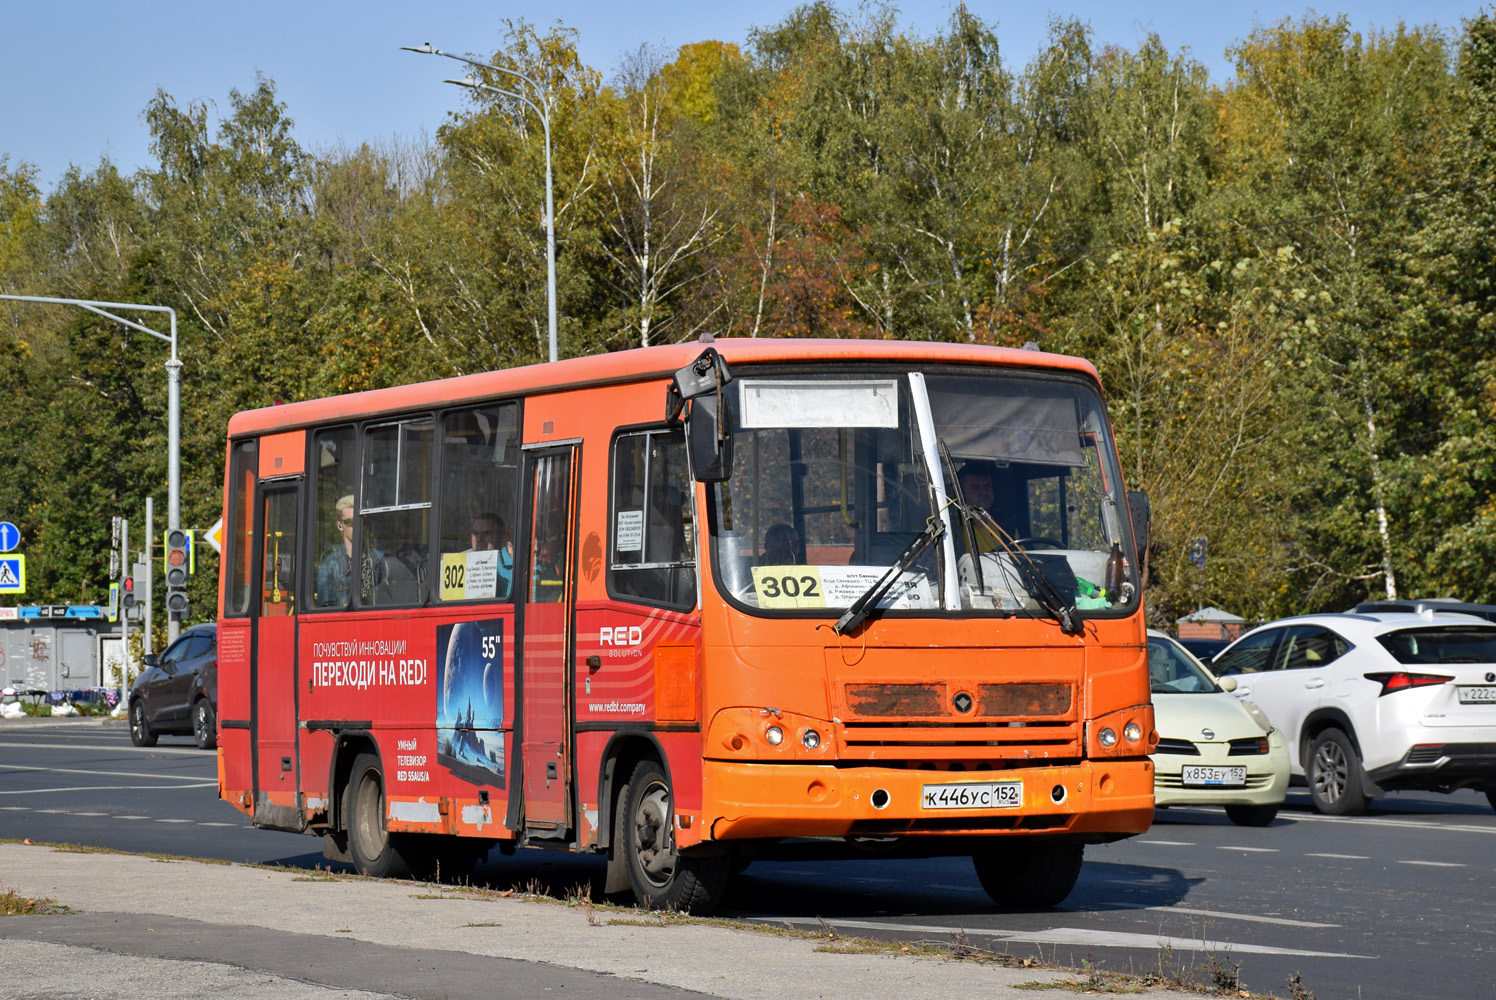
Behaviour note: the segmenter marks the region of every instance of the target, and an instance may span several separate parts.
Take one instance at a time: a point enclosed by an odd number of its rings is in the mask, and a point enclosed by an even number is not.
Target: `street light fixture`
[[[0,294],[0,299],[30,303],[77,306],[170,344],[170,358],[166,364],[168,384],[168,529],[174,531],[180,527],[180,382],[181,362],[178,357],[177,317],[174,309],[163,306],[51,297]],[[169,335],[108,311],[123,310],[165,313],[169,316]],[[168,619],[168,643],[179,637],[179,621]],[[147,539],[147,555],[149,551],[149,539]]]
[[[547,243],[547,280],[549,359],[553,362],[558,359],[558,326],[557,315],[551,124],[550,114],[553,102],[551,91],[529,76],[511,68],[477,61],[443,51],[427,43],[416,47],[401,46],[402,50],[437,55],[463,62],[483,70],[490,70],[513,77],[529,87],[535,99],[519,92],[483,83],[470,74],[463,79],[448,79],[444,82],[476,90],[485,90],[520,101],[534,111],[542,122],[545,142],[545,189],[546,195],[545,220]]]

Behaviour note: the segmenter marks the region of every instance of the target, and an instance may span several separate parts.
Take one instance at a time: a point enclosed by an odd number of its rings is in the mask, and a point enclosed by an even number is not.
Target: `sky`
[[[260,0],[254,3],[93,0],[60,0],[24,4],[18,1],[6,11],[7,38],[0,59],[0,155],[13,171],[24,162],[36,166],[43,191],[51,190],[70,164],[89,171],[106,156],[126,174],[153,165],[142,112],[159,87],[183,107],[194,101],[211,102],[225,114],[230,90],[252,91],[259,73],[273,80],[295,126],[296,139],[310,152],[431,137],[451,112],[466,107],[464,92],[442,81],[463,69],[449,60],[400,51],[400,46],[426,43],[456,54],[491,54],[499,47],[504,19],[528,20],[543,30],[558,19],[579,30],[579,52],[586,63],[611,77],[623,55],[649,44],[672,52],[683,44],[712,39],[744,44],[753,28],[772,26],[798,5],[790,0],[745,3],[660,0],[517,0],[504,4],[458,0],[394,3],[384,0]],[[1267,0],[1239,5],[1191,0],[1047,0],[1013,3],[970,0],[969,9],[995,27],[1002,56],[1012,69],[1021,69],[1040,50],[1052,17],[1075,17],[1091,25],[1094,42],[1132,49],[1154,32],[1170,50],[1188,49],[1221,85],[1234,75],[1224,50],[1256,29],[1310,12],[1347,14],[1356,30],[1432,24],[1457,33],[1462,21],[1488,8],[1472,0],[1342,0],[1338,6],[1317,7]],[[937,33],[950,21],[952,0],[904,0],[895,4],[904,27],[922,35]],[[855,15],[855,0],[836,4]]]

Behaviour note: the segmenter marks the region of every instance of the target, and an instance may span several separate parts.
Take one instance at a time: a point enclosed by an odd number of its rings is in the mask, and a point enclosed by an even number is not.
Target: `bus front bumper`
[[[1073,834],[1104,841],[1145,832],[1154,813],[1154,774],[1147,758],[1076,762],[1059,765],[980,771],[921,770],[870,766],[837,767],[829,765],[704,761],[704,811],[711,820],[703,835],[708,840],[844,836],[964,836],[994,834]]]

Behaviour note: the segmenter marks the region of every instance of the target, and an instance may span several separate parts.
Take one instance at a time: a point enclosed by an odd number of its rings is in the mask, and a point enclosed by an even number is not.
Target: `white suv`
[[[1246,633],[1216,657],[1210,667],[1218,677],[1234,677],[1237,696],[1252,700],[1292,742],[1291,773],[1307,783],[1316,811],[1334,815],[1362,813],[1371,798],[1397,788],[1448,792],[1467,787],[1480,788],[1496,808],[1496,624],[1464,615],[1427,610],[1421,613],[1355,613],[1310,615],[1278,621]]]

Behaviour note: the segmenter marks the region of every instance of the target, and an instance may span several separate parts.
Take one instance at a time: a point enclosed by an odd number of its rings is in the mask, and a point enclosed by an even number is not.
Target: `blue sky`
[[[494,51],[504,18],[525,19],[543,27],[558,18],[579,30],[583,60],[610,76],[621,55],[647,43],[672,49],[689,42],[713,39],[742,43],[753,27],[774,24],[797,5],[787,0],[738,3],[637,0],[633,3],[516,0],[506,4],[472,2],[392,3],[387,0],[230,3],[52,0],[48,3],[11,4],[6,16],[7,35],[0,61],[0,153],[14,170],[23,160],[40,168],[43,189],[50,189],[70,163],[89,169],[106,155],[127,173],[151,163],[142,111],[159,86],[182,104],[207,99],[224,109],[229,89],[250,90],[258,71],[273,79],[296,124],[297,139],[310,150],[428,136],[465,100],[459,89],[442,83],[458,64],[399,51],[399,46],[428,42],[459,54]],[[1074,16],[1091,24],[1096,42],[1132,47],[1154,31],[1171,50],[1188,47],[1221,84],[1232,75],[1223,51],[1257,27],[1304,15],[1310,6],[1266,0],[1253,4],[1081,0],[1017,3],[973,1],[969,9],[996,26],[1004,58],[1016,69],[1027,63],[1044,41],[1051,16]],[[1434,23],[1451,31],[1486,6],[1469,0],[1351,0],[1313,10],[1348,14],[1357,30]],[[950,19],[949,0],[907,0],[896,5],[905,26],[925,35],[938,30]]]

